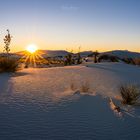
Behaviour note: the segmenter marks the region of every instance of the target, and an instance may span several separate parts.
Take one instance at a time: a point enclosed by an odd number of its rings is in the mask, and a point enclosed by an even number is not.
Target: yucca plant
[[[7,54],[7,57],[10,51],[10,47],[8,46],[10,46],[12,35],[11,37],[9,29],[5,30],[9,33],[3,38],[5,39],[3,39],[5,44],[4,49],[4,50]]]
[[[122,85],[120,88],[120,92],[122,99],[122,103],[125,104],[131,105],[138,104],[139,101],[138,101],[140,97],[140,88],[139,90],[138,86],[134,85]]]
[[[97,51],[93,52],[94,56],[94,63],[97,63],[98,62],[98,58],[97,58],[99,54],[100,53],[96,50]]]
[[[5,54],[3,58],[2,56],[0,59],[0,72],[13,72],[17,71],[18,67],[18,60],[15,58],[10,57],[9,53],[10,51],[10,45],[12,36],[11,35],[8,29],[7,28],[7,32],[8,32],[6,36],[5,36],[3,40],[4,40],[4,45],[5,43],[4,50]]]

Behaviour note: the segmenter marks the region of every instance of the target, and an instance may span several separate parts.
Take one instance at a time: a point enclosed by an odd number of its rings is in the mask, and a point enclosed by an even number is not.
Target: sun
[[[31,53],[33,54],[34,53],[38,50],[38,48],[35,44],[31,44],[27,46],[26,50]]]

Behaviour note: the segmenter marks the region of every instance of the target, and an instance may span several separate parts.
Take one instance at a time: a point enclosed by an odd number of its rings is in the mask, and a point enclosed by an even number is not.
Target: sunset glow
[[[30,45],[28,45],[26,49],[27,51],[31,53],[35,53],[38,49],[36,45],[32,44]]]
[[[140,27],[139,29],[140,21],[140,0],[76,0],[25,0],[21,1],[15,0],[8,0],[8,6],[6,1],[2,0],[0,6],[0,16],[2,21],[0,24],[1,38],[5,36],[5,30],[10,28],[10,32],[13,37],[11,43],[11,52],[16,52],[25,50],[25,46],[30,42],[36,43],[40,46],[39,50],[72,50],[76,52],[81,45],[81,51],[85,51],[89,50],[93,51],[97,50],[103,52],[103,51],[118,50],[124,50],[135,51],[140,52]],[[0,47],[0,52],[2,52],[4,48]],[[3,46],[2,42],[0,42],[0,46]]]

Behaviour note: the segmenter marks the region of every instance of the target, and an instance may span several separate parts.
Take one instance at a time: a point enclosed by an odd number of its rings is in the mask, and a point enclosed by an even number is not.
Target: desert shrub
[[[101,62],[103,60],[108,60],[112,62],[118,62],[119,58],[118,57],[106,54],[102,54],[104,55],[99,56],[98,61]]]
[[[73,63],[72,54],[70,53],[66,56],[65,57],[65,65],[72,65]]]
[[[136,65],[140,65],[140,58],[137,58],[133,59],[133,60],[135,64]]]
[[[93,52],[94,56],[94,63],[97,63],[98,62],[98,58],[97,58],[99,54],[100,53],[96,50],[97,51]]]
[[[70,85],[70,89],[74,91],[76,90],[76,85],[72,82]]]
[[[135,85],[122,85],[120,88],[120,92],[122,99],[122,103],[125,104],[131,105],[139,103],[138,102],[138,100],[140,96],[140,89]]]
[[[125,58],[121,60],[125,62],[125,63],[135,65],[134,59],[130,58]]]
[[[79,52],[77,55],[77,64],[81,64],[82,62],[82,58]]]
[[[86,57],[94,57],[94,63],[97,63],[98,62],[98,58],[100,54],[97,50],[94,52],[93,52]]]
[[[77,85],[76,84],[72,82],[70,85],[70,89],[73,91],[76,91],[84,93],[89,93],[90,91],[90,86],[88,82],[84,82],[79,86],[81,87],[77,87]]]
[[[80,90],[81,92],[85,92],[83,93],[89,92],[90,86],[89,88],[89,83],[87,82],[83,84],[82,83]]]
[[[2,58],[0,58],[0,72],[14,72],[18,70],[18,60],[14,58],[4,57]]]

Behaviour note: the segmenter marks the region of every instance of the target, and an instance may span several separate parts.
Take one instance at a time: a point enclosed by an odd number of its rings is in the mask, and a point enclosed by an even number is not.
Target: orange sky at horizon
[[[1,19],[0,26],[0,52],[3,52],[4,46],[3,38],[7,34],[6,30],[9,29],[11,36],[13,36],[10,47],[12,53],[13,52],[24,51],[29,44],[34,44],[38,46],[38,49],[45,50],[65,50],[69,51],[78,52],[80,46],[82,51],[93,51],[97,50],[101,52],[105,51],[118,50],[127,50],[131,51],[140,52],[140,11],[139,9],[140,1],[136,0],[85,0],[21,0],[8,0],[6,1],[2,0],[0,6],[0,15]]]
[[[11,35],[13,36],[11,42],[10,46],[11,52],[17,52],[25,50],[27,46],[31,44],[35,44],[40,50],[63,50],[77,52],[79,51],[79,47],[80,47],[80,51],[93,51],[97,50],[100,52],[102,52],[114,50],[125,50],[137,52],[140,52],[140,43],[137,38],[133,38],[132,39],[130,35],[129,38],[122,36],[122,34],[120,38],[119,39],[119,35],[109,36],[103,36],[97,35],[97,36],[90,34],[88,35],[90,36],[85,36],[83,35],[79,37],[77,36],[72,36],[72,34],[65,36],[66,35],[62,34],[64,36],[55,36],[55,32],[54,34],[45,33],[40,31],[39,33],[34,31],[30,32],[30,31],[25,34],[24,32],[23,35],[21,31],[21,33],[16,31],[10,30]],[[3,52],[4,46],[3,37],[8,33],[5,31],[3,31],[0,37],[0,52]],[[42,35],[43,33],[44,35],[44,36]]]
[[[130,42],[131,41],[127,42],[127,40],[120,40],[118,41],[113,38],[112,41],[108,38],[102,38],[102,36],[100,40],[99,36],[92,39],[93,37],[88,37],[90,38],[85,37],[85,40],[80,41],[80,39],[78,38],[74,41],[71,39],[67,39],[65,36],[63,41],[63,37],[60,38],[59,36],[54,38],[52,37],[51,39],[48,35],[46,38],[42,38],[38,36],[34,35],[35,36],[31,35],[31,37],[29,34],[21,36],[15,36],[17,35],[11,33],[12,37],[13,36],[11,41],[10,48],[11,52],[17,52],[26,50],[27,46],[31,44],[35,44],[40,50],[63,50],[77,52],[79,51],[79,47],[80,47],[80,51],[94,51],[99,50],[97,51],[102,52],[114,50],[125,50],[137,52],[140,52],[140,42],[137,42],[137,40],[134,44],[134,41]],[[3,39],[6,34],[6,32],[2,32],[4,33],[0,36],[0,52],[3,52],[4,48],[5,43],[4,45]],[[2,35],[3,37],[3,38],[1,37]],[[101,39],[103,41],[100,41]],[[84,37],[83,38],[84,40]]]
[[[140,45],[134,45],[134,48],[130,49],[127,48],[131,48],[132,45],[130,43],[130,45],[128,44],[127,46],[123,46],[119,44],[114,45],[110,44],[106,46],[102,44],[90,45],[72,45],[70,44],[66,45],[62,45],[58,46],[60,45],[47,44],[45,45],[32,42],[28,42],[30,43],[25,43],[21,45],[14,45],[14,43],[11,43],[10,48],[11,51],[9,52],[18,52],[26,50],[27,46],[31,45],[32,44],[36,45],[39,50],[65,50],[70,52],[71,51],[75,52],[75,53],[79,51],[79,47],[80,47],[80,51],[94,51],[98,50],[99,52],[103,52],[115,50],[126,50],[134,52],[140,52],[140,47],[139,47]],[[4,48],[4,44],[0,44],[0,52],[3,52]]]

